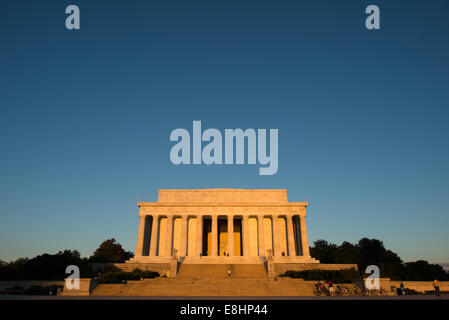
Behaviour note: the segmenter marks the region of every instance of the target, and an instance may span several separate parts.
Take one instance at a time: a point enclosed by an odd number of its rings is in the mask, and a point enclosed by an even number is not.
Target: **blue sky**
[[[447,1],[219,1],[22,1],[2,0],[0,9],[0,259],[8,261],[19,257],[76,248],[88,257],[103,240],[114,236],[128,250],[135,251],[138,223],[137,199],[156,202],[158,188],[287,188],[290,202],[309,200],[307,223],[310,243],[319,238],[340,244],[344,240],[354,242],[363,237],[378,238],[407,261],[421,259],[437,262],[449,262],[449,110],[449,26]],[[256,165],[175,166],[170,161],[170,132],[177,127],[192,130],[192,120],[201,120],[204,128],[250,128],[279,129],[279,170],[275,176],[260,176]],[[381,11],[381,31],[368,31],[365,27],[365,7],[370,4],[378,4]],[[81,30],[65,30],[65,6],[77,4],[81,12]]]

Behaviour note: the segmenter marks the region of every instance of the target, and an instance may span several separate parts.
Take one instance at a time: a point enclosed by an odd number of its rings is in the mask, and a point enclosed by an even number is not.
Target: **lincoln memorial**
[[[179,263],[251,263],[263,262],[269,257],[275,262],[306,263],[320,263],[310,257],[306,223],[306,212],[307,202],[287,202],[287,190],[206,189],[188,190],[159,190],[157,202],[138,202],[140,219],[135,257],[128,262],[153,263],[167,261],[167,258],[176,258]]]

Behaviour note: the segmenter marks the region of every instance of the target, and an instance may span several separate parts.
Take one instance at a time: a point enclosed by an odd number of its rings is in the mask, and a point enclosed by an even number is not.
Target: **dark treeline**
[[[378,265],[381,277],[387,277],[396,280],[413,280],[417,281],[424,280],[433,280],[436,278],[440,280],[449,280],[449,273],[444,270],[442,266],[435,264],[431,264],[426,261],[422,260],[404,263],[398,254],[385,248],[382,241],[375,239],[362,238],[356,245],[348,242],[343,242],[340,246],[323,240],[316,240],[310,250],[311,256],[317,259],[322,263],[348,263],[357,264],[361,275],[364,275],[364,271],[368,265]]]
[[[346,263],[357,264],[361,275],[364,276],[364,271],[368,265],[376,265],[380,267],[381,277],[387,277],[398,280],[432,280],[436,278],[440,280],[449,280],[449,275],[440,265],[430,264],[426,261],[417,261],[404,263],[398,255],[390,250],[386,249],[381,240],[363,238],[356,245],[345,241],[340,245],[333,244],[323,240],[316,240],[310,250],[311,255],[322,263]],[[67,250],[61,251],[56,254],[42,254],[30,259],[26,258],[20,258],[12,262],[0,266],[0,280],[63,280],[67,275],[65,271],[67,266],[74,265],[80,267],[81,277],[93,277],[89,263],[118,263],[123,262],[133,257],[133,253],[124,250],[120,244],[114,238],[103,241],[89,258],[82,258],[77,250]]]
[[[98,249],[88,258],[81,258],[80,253],[76,250],[67,250],[61,251],[56,254],[42,254],[30,259],[26,258],[20,258],[12,262],[0,266],[0,280],[61,280],[69,275],[65,273],[66,267],[70,265],[75,265],[80,267],[80,277],[93,277],[89,263],[104,263],[123,262],[133,257],[133,253],[125,251],[119,243],[113,238],[101,243]]]

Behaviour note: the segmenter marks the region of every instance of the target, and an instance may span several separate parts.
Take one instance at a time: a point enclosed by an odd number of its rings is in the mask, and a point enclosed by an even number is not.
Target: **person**
[[[400,287],[400,295],[404,295],[404,285],[402,281],[401,280]]]
[[[333,284],[331,280],[329,280],[328,283],[329,294],[332,295],[333,291],[334,291]]]
[[[232,276],[231,275],[231,270],[228,270],[228,277]]]
[[[433,280],[433,284],[435,291],[435,293],[438,297],[440,294],[439,283],[436,277],[434,281]]]
[[[326,291],[323,282],[322,284],[320,280],[315,284],[315,285],[317,289],[318,293],[318,295],[326,295]]]

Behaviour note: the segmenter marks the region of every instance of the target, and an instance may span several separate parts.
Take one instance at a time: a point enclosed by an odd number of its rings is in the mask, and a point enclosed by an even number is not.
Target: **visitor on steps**
[[[404,285],[402,281],[401,280],[400,287],[400,292],[399,290],[400,294],[400,295],[404,295]]]
[[[436,277],[434,281],[433,280],[433,285],[435,290],[435,294],[438,296],[440,296],[439,282],[438,281]]]
[[[334,291],[333,284],[331,280],[329,280],[328,283],[329,294],[332,295],[333,291]]]
[[[228,270],[228,277],[231,277],[231,270]]]

